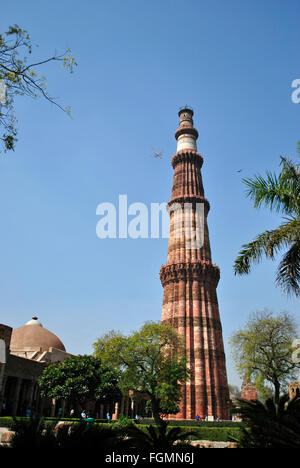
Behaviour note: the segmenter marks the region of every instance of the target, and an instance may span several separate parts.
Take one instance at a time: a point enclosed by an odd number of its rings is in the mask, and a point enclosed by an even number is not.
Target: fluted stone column
[[[180,124],[175,134],[177,141],[177,152],[172,159],[172,165],[174,169],[174,176],[171,199],[168,203],[170,218],[170,230],[167,263],[161,267],[160,276],[164,292],[162,322],[171,324],[185,338],[188,366],[191,372],[189,381],[183,386],[180,412],[175,416],[179,419],[194,419],[197,414],[202,418],[212,416],[226,419],[230,419],[230,404],[221,324],[216,290],[220,276],[219,268],[212,263],[207,218],[210,207],[209,202],[205,199],[201,171],[203,158],[197,151],[196,141],[199,135],[193,124],[193,111],[186,108],[179,112]]]

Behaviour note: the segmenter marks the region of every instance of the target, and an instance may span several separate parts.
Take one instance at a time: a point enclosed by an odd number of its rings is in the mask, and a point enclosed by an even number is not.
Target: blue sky
[[[21,98],[16,101],[16,111],[19,122],[19,140],[15,152],[0,157],[0,203],[2,227],[0,234],[0,321],[15,327],[21,326],[34,315],[38,315],[45,327],[56,333],[71,353],[90,353],[97,337],[113,328],[128,332],[139,327],[145,320],[160,320],[163,291],[159,278],[159,270],[167,255],[167,239],[98,239],[96,235],[96,206],[102,202],[117,203],[119,194],[127,194],[129,202],[163,202],[170,198],[173,173],[170,161],[176,150],[174,134],[178,124],[178,108],[188,103],[195,110],[194,123],[199,132],[198,151],[204,156],[203,175],[206,196],[212,205],[208,220],[214,261],[222,269],[218,292],[230,383],[240,384],[233,367],[227,342],[231,333],[244,324],[250,312],[267,307],[276,311],[285,310],[298,314],[298,301],[285,298],[274,285],[276,263],[264,262],[247,277],[234,277],[232,265],[240,246],[267,228],[274,228],[281,219],[263,210],[257,212],[245,197],[241,178],[278,168],[280,154],[296,158],[296,148],[299,137],[300,106],[291,101],[291,82],[300,77],[299,52],[299,1],[173,0],[139,0],[23,2],[19,0],[6,4],[0,19],[1,32],[16,23],[29,31],[36,45],[32,58],[45,58],[71,47],[79,65],[74,74],[68,75],[56,64],[46,65],[41,72],[47,76],[49,93],[58,98],[59,104],[72,106],[72,120],[50,103]],[[162,161],[151,157],[151,148],[164,152]]]

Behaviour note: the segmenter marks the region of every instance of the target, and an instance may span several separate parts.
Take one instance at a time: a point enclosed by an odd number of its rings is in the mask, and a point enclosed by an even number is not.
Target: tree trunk
[[[278,404],[280,399],[280,386],[281,388],[280,384],[277,379],[274,381],[275,393],[275,403]]]
[[[151,398],[152,411],[153,413],[154,420],[157,425],[161,425],[163,424],[163,420],[160,416],[160,410],[159,412],[160,406],[158,402],[155,398]]]

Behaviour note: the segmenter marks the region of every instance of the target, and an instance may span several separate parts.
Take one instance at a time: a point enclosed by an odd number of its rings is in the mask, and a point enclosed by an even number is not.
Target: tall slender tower
[[[194,419],[197,414],[202,418],[209,416],[230,419],[230,404],[221,324],[216,290],[220,276],[220,269],[212,263],[207,218],[210,207],[209,202],[205,199],[201,173],[203,158],[197,151],[196,141],[199,135],[193,124],[193,111],[187,107],[179,110],[180,124],[174,135],[177,141],[177,152],[172,159],[172,165],[174,169],[174,176],[171,199],[168,203],[170,218],[170,230],[167,263],[161,267],[160,276],[164,292],[162,321],[172,325],[179,333],[185,337],[188,366],[191,370],[189,381],[183,386],[180,411],[175,417],[179,419]]]

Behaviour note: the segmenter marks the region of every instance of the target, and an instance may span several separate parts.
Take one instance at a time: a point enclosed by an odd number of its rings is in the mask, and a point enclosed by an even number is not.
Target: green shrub
[[[214,442],[227,442],[238,439],[241,432],[241,428],[237,427],[232,427],[234,428],[228,427],[199,427],[197,428],[193,426],[184,426],[184,431],[192,432],[195,434],[188,439],[193,440],[206,440]],[[139,425],[141,430],[145,430],[150,426],[143,425]],[[173,428],[176,426],[168,426]],[[179,427],[182,428],[182,426]]]
[[[195,435],[190,437],[190,440],[206,440],[214,442],[227,442],[238,439],[241,433],[241,427],[228,427],[230,428],[222,427],[198,427],[200,428],[185,426],[184,428],[180,427],[186,431],[195,433]],[[147,428],[151,425],[139,424],[137,427],[142,431],[147,432]],[[99,426],[107,426],[107,424],[99,424]],[[174,428],[177,426],[168,426]],[[126,434],[126,428],[125,431]]]
[[[199,428],[191,427],[190,429],[197,433],[197,436],[193,436],[190,440],[206,440],[214,442],[226,442],[230,441],[239,437],[241,429],[237,427],[233,428],[219,427],[203,427]]]
[[[0,427],[10,428],[13,421],[12,418],[8,417],[1,417],[0,420]]]
[[[220,442],[226,442],[240,437],[242,428],[246,426],[242,423],[225,422],[221,423],[208,422],[178,421],[169,421],[168,427],[172,427],[177,426],[182,427],[186,430],[192,431],[198,435],[191,437],[191,440],[206,440]],[[120,417],[118,421],[113,421],[112,427],[124,434],[128,426],[132,425],[132,420],[127,417]],[[0,427],[6,427],[11,428],[13,424],[13,418],[9,417],[2,417],[0,420]],[[152,424],[154,420],[145,419],[137,426],[142,430],[146,431],[150,424],[144,424],[150,420]],[[81,420],[76,418],[72,419],[66,418],[60,418],[59,421],[71,422],[75,425],[79,424]],[[99,419],[95,421],[95,425],[104,428],[108,426],[107,421]],[[58,418],[45,418],[44,422],[45,424],[50,423],[57,422]],[[23,418],[17,417],[15,421],[29,421],[29,418]]]
[[[136,450],[141,453],[150,451],[151,452],[167,452],[171,450],[190,448],[189,441],[194,433],[195,432],[177,427],[168,427],[168,422],[163,422],[162,424],[158,425],[143,426],[130,423],[127,429],[127,433],[128,439],[126,440],[124,445],[131,450]]]
[[[244,423],[240,423],[231,421],[222,421],[218,423],[217,421],[209,422],[204,421],[188,420],[168,420],[168,426],[189,427],[231,427],[235,428],[240,426]],[[149,424],[154,424],[154,420],[149,418],[145,418],[141,421],[142,424],[151,425]]]
[[[127,435],[127,429],[133,424],[132,419],[124,415],[120,415],[118,419],[119,420],[114,421],[114,428],[120,431],[121,434],[126,435]]]

